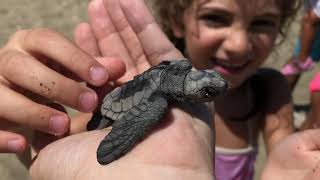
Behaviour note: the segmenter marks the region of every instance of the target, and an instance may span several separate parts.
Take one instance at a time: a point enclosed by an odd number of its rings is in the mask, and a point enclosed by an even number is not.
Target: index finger
[[[17,47],[31,55],[39,56],[38,59],[41,60],[41,57],[45,57],[49,58],[53,61],[62,65],[80,77],[87,82],[93,85],[98,86],[103,84],[107,81],[108,75],[106,69],[98,62],[88,54],[80,48],[70,41],[58,33],[48,29],[40,28],[34,29],[21,31],[14,36],[15,37],[11,42],[17,42],[12,46],[21,45]]]

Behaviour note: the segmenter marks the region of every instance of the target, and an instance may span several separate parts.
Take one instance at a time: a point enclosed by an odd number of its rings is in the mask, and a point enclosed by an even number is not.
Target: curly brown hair
[[[180,49],[181,43],[184,44],[181,40],[177,39],[174,35],[171,28],[171,21],[173,20],[180,25],[181,25],[184,12],[196,1],[194,0],[149,0],[152,7],[152,9],[155,14],[157,20],[160,25],[171,41]],[[280,35],[284,37],[284,33],[288,26],[292,21],[297,13],[301,5],[301,0],[276,0],[277,5],[282,9],[280,29],[279,28]],[[210,1],[208,0],[197,1],[197,6],[205,2]]]

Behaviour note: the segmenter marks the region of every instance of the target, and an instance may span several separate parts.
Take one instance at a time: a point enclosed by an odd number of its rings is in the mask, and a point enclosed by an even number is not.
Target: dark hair
[[[171,41],[175,44],[178,49],[182,50],[184,47],[184,41],[175,37],[173,33],[171,28],[171,24],[172,20],[179,25],[183,25],[183,15],[186,9],[192,6],[195,0],[149,0],[158,22],[164,31]],[[280,7],[281,11],[281,22],[279,31],[281,36],[285,38],[285,31],[294,18],[299,9],[301,4],[300,0],[276,0],[276,4]],[[203,0],[198,2],[198,7],[202,3],[209,1],[210,0]]]

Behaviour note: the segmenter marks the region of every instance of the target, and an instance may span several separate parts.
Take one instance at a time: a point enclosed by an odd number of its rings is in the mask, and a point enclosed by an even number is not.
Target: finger
[[[26,147],[26,141],[24,137],[18,134],[10,132],[2,131],[0,131],[0,153],[20,153],[24,151]]]
[[[154,19],[144,1],[145,0],[137,0],[133,1],[123,0],[119,0],[122,10],[131,26],[137,35],[145,53],[146,53],[147,57],[152,65],[157,64],[163,60],[178,59],[184,58],[180,51],[178,51],[165,35],[159,26]],[[112,1],[114,0],[106,0],[106,2]]]
[[[76,134],[87,131],[87,124],[90,120],[92,116],[92,113],[88,113],[84,114],[81,114],[78,116],[72,119],[70,129],[70,134],[73,135],[71,134]]]
[[[74,32],[74,38],[77,45],[92,56],[95,57],[101,56],[99,49],[97,40],[94,35],[91,26],[87,23],[81,23],[77,25]]]
[[[114,25],[122,40],[124,42],[127,49],[137,68],[139,73],[141,73],[150,67],[150,64],[146,58],[143,51],[136,33],[133,30],[122,11],[121,7],[120,6],[119,1],[109,0],[105,0],[107,1],[104,1],[106,9],[111,21]]]
[[[126,73],[126,66],[123,61],[118,59],[118,58],[109,57],[105,57],[99,56],[100,57],[95,57],[96,60],[105,67],[108,71],[108,79],[109,81],[113,81],[117,80]],[[69,78],[74,80],[78,82],[81,82],[81,79],[74,74],[69,71],[60,69],[59,73],[60,72],[62,72],[62,74]],[[99,88],[98,86],[97,88]]]
[[[93,87],[89,85],[90,89],[91,88],[97,93],[98,97],[98,102],[97,107],[100,107],[105,95],[112,91],[115,87],[115,83],[116,85],[120,85],[122,84],[121,79],[119,83],[119,78],[123,76],[125,72],[125,64],[121,61],[117,59],[113,58],[103,57],[97,58],[97,60],[109,70],[109,80],[110,80],[113,82],[109,82],[104,85],[105,86],[97,87]]]
[[[35,129],[55,135],[61,135],[67,132],[69,128],[70,121],[67,115],[64,113],[49,107],[35,103],[23,96],[11,90],[4,86],[0,86],[0,91],[2,95],[2,98],[0,102],[0,119],[4,119],[12,123],[28,127]]]
[[[28,54],[32,54],[41,55],[49,58],[69,69],[71,71],[76,74],[90,84],[98,86],[104,84],[107,80],[107,73],[106,69],[102,66],[95,60],[89,55],[64,37],[57,33],[48,29],[38,28],[39,29],[26,30],[18,32],[11,41],[10,45],[16,48],[19,48],[24,51],[28,52]]]
[[[108,69],[109,75],[109,79],[110,81],[119,79],[122,75],[123,76],[126,71],[126,67],[122,60],[118,60],[120,59],[109,57],[111,58],[105,57],[97,57],[96,60],[100,63],[107,69]]]
[[[90,112],[95,109],[97,102],[97,97],[95,92],[88,88],[84,86],[82,86],[78,83],[61,75],[50,69],[32,57],[18,52],[12,51],[5,53],[7,54],[0,55],[0,71],[3,77],[16,85],[48,99],[50,99],[74,108],[81,111],[86,112]]]
[[[132,77],[138,74],[138,71],[135,66],[122,40],[112,22],[107,14],[103,4],[102,0],[94,0],[90,2],[88,8],[88,12],[90,20],[90,23],[94,33],[97,38],[101,53],[103,57],[112,57],[122,59],[126,66],[126,75],[122,78],[124,82],[133,78]]]

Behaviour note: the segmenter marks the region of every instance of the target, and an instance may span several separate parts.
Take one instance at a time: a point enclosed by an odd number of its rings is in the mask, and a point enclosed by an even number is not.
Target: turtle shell
[[[141,74],[134,77],[134,79],[128,82],[122,86],[115,89],[109,94],[104,98],[103,103],[101,107],[101,114],[106,117],[116,121],[122,118],[125,113],[129,111],[135,116],[139,116],[140,113],[146,111],[147,107],[146,102],[148,102],[151,96],[154,92],[158,91],[160,86],[161,80],[161,74],[166,70],[171,69],[179,69],[184,71],[192,69],[191,63],[187,60],[174,60],[172,61],[164,61],[157,65],[152,67],[148,70]]]
[[[144,73],[135,77],[135,78],[124,85],[115,89],[109,94],[104,98],[103,103],[101,107],[101,114],[115,121],[121,119],[124,114],[130,110],[135,116],[139,116],[140,112],[144,112],[147,108],[146,103],[154,92],[157,91],[160,84],[160,77],[163,69],[150,69],[150,71]]]

